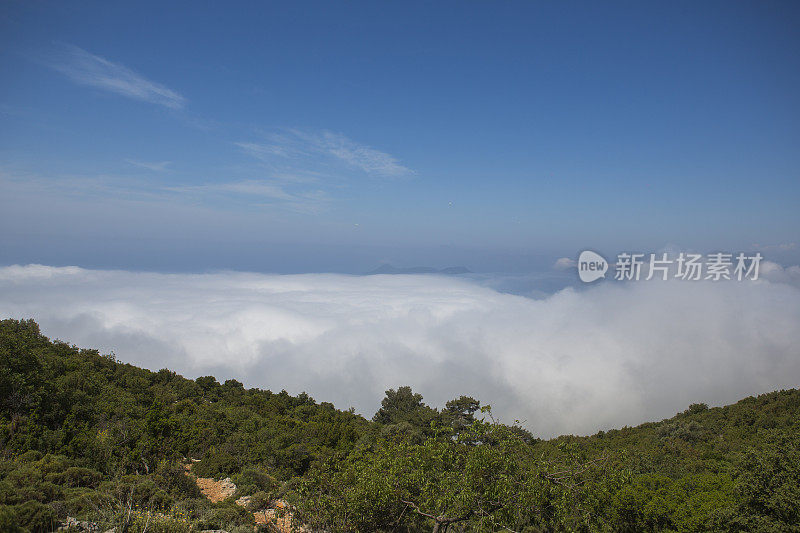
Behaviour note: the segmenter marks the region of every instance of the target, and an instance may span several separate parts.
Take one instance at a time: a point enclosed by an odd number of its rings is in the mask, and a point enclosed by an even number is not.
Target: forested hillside
[[[70,516],[121,532],[275,529],[268,525],[255,525],[252,510],[279,499],[290,503],[299,528],[330,531],[800,531],[800,390],[774,392],[716,409],[697,403],[669,420],[582,437],[562,437],[542,442],[524,428],[494,423],[490,410],[473,397],[458,397],[439,410],[428,406],[407,387],[389,390],[372,421],[309,397],[245,388],[234,379],[219,384],[212,376],[188,380],[166,369],[153,372],[118,362],[112,357],[45,338],[34,321],[3,320],[0,329],[0,531],[52,531]],[[237,492],[225,501],[212,504],[198,489],[193,476],[233,479]],[[247,508],[233,502],[242,496],[251,496]]]

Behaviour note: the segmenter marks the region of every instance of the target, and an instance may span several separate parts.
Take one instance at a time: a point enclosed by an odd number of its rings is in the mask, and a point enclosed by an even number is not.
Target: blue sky
[[[667,245],[704,250],[763,250],[778,262],[797,262],[800,222],[800,5],[790,2],[553,3],[491,2],[207,3],[13,2],[0,6],[0,241],[0,262],[159,270],[209,270],[221,268],[285,272],[366,271],[385,261],[402,266],[463,264],[474,270],[510,271],[540,268],[583,249],[653,251]]]

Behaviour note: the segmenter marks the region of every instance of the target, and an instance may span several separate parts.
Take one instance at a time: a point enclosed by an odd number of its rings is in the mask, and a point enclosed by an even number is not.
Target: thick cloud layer
[[[343,408],[353,406],[368,417],[376,410],[386,388],[409,384],[435,406],[464,393],[491,404],[504,422],[518,419],[537,434],[584,433],[668,417],[693,402],[728,403],[750,395],[800,384],[800,270],[767,265],[764,280],[741,282],[672,282],[606,283],[583,290],[567,288],[540,300],[500,292],[474,281],[426,275],[370,276],[316,275],[269,275],[242,273],[166,274],[102,271],[29,265],[0,268],[0,317],[35,318],[50,337],[116,354],[119,359],[153,369],[168,367],[190,377],[212,374],[220,379],[235,378],[250,386],[307,393]]]

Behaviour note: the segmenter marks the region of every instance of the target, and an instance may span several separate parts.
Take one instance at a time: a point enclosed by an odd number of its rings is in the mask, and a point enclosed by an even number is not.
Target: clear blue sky
[[[0,264],[38,263],[165,270],[244,269],[287,271],[365,271],[386,260],[401,266],[463,264],[477,270],[522,270],[583,249],[652,251],[668,244],[695,249],[751,250],[756,246],[797,257],[800,223],[800,5],[795,2],[585,2],[251,2],[6,2],[0,8]]]

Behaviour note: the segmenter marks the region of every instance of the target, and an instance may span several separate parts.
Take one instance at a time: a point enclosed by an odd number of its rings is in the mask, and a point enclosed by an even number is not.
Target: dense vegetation
[[[456,398],[440,410],[428,406],[406,386],[388,392],[372,421],[307,397],[250,389],[231,379],[220,385],[212,376],[188,380],[168,370],[153,372],[115,361],[113,357],[48,340],[33,321],[0,320],[0,531],[52,531],[69,516],[92,521],[118,531],[187,531],[218,528],[253,531],[253,515],[232,501],[241,495],[252,495],[252,505],[263,506],[277,497],[290,501],[310,528],[331,531],[800,531],[800,390],[779,391],[717,409],[698,403],[669,420],[582,437],[569,436],[540,441],[523,428],[494,423],[490,410],[471,397]],[[231,477],[239,489],[232,498],[214,505],[204,498],[183,465],[194,457],[193,473],[206,477]]]

